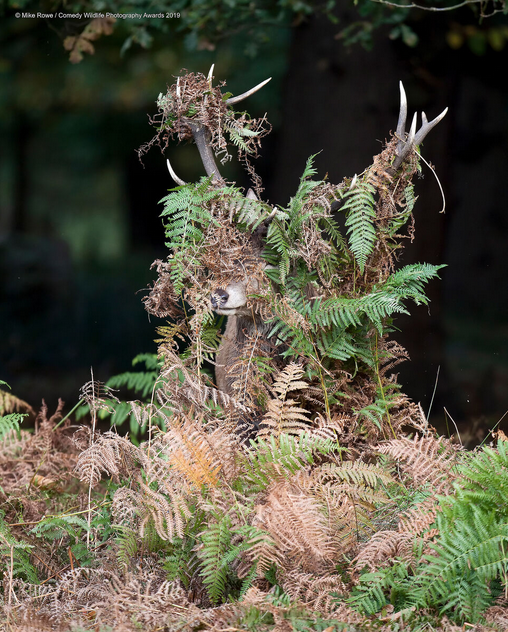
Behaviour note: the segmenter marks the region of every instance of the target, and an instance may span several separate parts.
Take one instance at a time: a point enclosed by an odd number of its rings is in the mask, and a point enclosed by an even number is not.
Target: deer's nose
[[[210,300],[212,308],[215,309],[219,308],[225,304],[229,298],[229,294],[224,290],[220,288],[214,291],[211,295]]]

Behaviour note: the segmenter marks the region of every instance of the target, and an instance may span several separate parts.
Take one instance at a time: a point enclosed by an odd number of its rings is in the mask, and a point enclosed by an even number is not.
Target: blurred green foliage
[[[121,55],[136,45],[146,49],[151,47],[158,35],[173,43],[178,40],[187,52],[214,51],[219,43],[241,34],[242,38],[242,54],[254,58],[273,38],[273,29],[283,29],[297,25],[311,16],[322,15],[338,24],[336,37],[346,44],[360,43],[367,48],[372,48],[374,33],[381,27],[388,27],[387,34],[392,39],[400,39],[409,47],[416,46],[420,38],[410,23],[417,10],[436,12],[454,11],[466,5],[471,15],[471,24],[500,13],[506,14],[506,0],[468,0],[461,2],[454,0],[435,0],[429,3],[418,3],[411,0],[355,0],[341,5],[334,0],[223,0],[164,0],[156,2],[151,0],[17,0],[6,0],[6,5],[0,7],[0,15],[12,15],[14,11],[39,15],[61,39],[65,48],[70,51],[70,61],[78,64],[86,55],[95,53],[95,42],[117,31],[122,31]],[[491,38],[493,47],[499,45],[498,32]]]

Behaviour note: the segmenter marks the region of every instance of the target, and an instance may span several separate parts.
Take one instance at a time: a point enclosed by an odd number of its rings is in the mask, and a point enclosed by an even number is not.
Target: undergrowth
[[[309,160],[297,192],[286,208],[276,208],[244,195],[237,187],[209,177],[196,184],[177,187],[165,198],[163,215],[170,256],[153,264],[159,276],[144,304],[150,312],[172,320],[158,329],[158,354],[138,356],[134,364],[146,367],[114,378],[105,385],[93,380],[82,388],[80,400],[93,421],[75,430],[61,403],[51,416],[44,403],[39,413],[0,386],[0,554],[2,562],[2,630],[120,631],[273,630],[357,630],[502,630],[507,628],[508,444],[501,432],[496,443],[467,453],[450,440],[437,436],[420,409],[403,394],[391,369],[408,356],[390,337],[394,315],[408,310],[407,302],[428,303],[424,285],[438,274],[439,265],[419,264],[396,267],[404,236],[411,237],[415,197],[411,179],[417,171],[417,154],[413,150],[395,175],[388,172],[397,150],[395,138],[362,175],[335,185],[311,179],[317,174]],[[248,157],[256,148],[263,125],[233,111],[209,77],[187,74],[159,100],[158,136],[165,142],[173,135],[185,136],[192,125],[209,125],[214,150],[226,153],[225,127],[251,172]],[[210,309],[210,293],[240,279],[238,270],[257,283],[247,286],[251,307],[267,328],[265,338],[250,337],[230,368],[231,393],[219,391],[214,384],[214,364],[223,339],[220,320]],[[113,430],[98,432],[97,418],[111,415]],[[136,401],[121,401],[115,389],[126,389],[137,395]],[[131,438],[115,431],[129,418]],[[25,415],[35,425],[33,432],[24,431]],[[345,235],[341,233],[337,213],[345,216]],[[252,238],[261,235],[262,256]],[[251,423],[249,438],[240,430]],[[261,420],[253,433],[252,419]]]

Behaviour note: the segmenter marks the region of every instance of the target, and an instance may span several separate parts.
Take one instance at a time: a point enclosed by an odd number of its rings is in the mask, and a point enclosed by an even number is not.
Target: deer
[[[234,377],[230,370],[237,360],[245,355],[246,342],[256,336],[268,350],[271,344],[270,337],[272,326],[269,320],[255,309],[255,296],[259,289],[259,279],[250,277],[247,271],[243,274],[240,270],[236,280],[223,286],[219,285],[213,289],[209,297],[209,309],[219,315],[228,317],[215,358],[215,384],[218,390],[231,396],[235,396]],[[409,130],[406,134],[407,114],[407,99],[403,84],[399,82],[400,106],[395,134],[396,144],[393,161],[384,171],[383,176],[388,183],[393,179],[417,146],[422,143],[428,134],[446,115],[448,108],[429,122],[422,111],[422,123],[417,131],[417,113],[414,114]],[[193,140],[198,149],[205,172],[211,179],[212,183],[219,184],[224,182],[216,163],[210,141],[211,132],[205,124],[199,124],[190,119],[185,121],[191,131]],[[257,260],[261,269],[266,271],[271,267],[262,258],[264,241],[270,223],[277,215],[278,211],[274,209],[250,234],[249,241],[252,258]],[[242,101],[259,90],[271,80],[269,78],[239,96],[227,98],[226,104],[232,105]],[[171,178],[179,186],[186,185],[185,181],[178,177],[168,158],[167,165]],[[249,189],[245,196],[246,200],[259,200],[253,190]],[[331,211],[337,211],[341,207],[342,201],[335,201],[331,206]],[[210,85],[213,78],[213,65],[208,75]],[[355,188],[356,176],[350,182],[350,189]],[[235,209],[231,209],[232,215]]]

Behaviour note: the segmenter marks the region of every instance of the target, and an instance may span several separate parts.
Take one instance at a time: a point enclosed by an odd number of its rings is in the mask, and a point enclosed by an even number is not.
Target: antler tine
[[[413,117],[412,122],[408,136],[406,142],[406,147],[410,148],[412,143],[413,143],[415,137],[417,121],[417,113],[415,113]]]
[[[187,183],[178,177],[174,171],[168,158],[167,161],[167,166],[170,174],[172,178],[177,185],[183,186],[183,185],[187,184]]]
[[[401,149],[404,143],[405,129],[406,125],[407,113],[407,99],[404,87],[402,81],[399,81],[400,95],[400,105],[399,116],[396,130],[396,134],[398,141],[397,150]]]
[[[203,125],[189,119],[185,119],[192,133],[195,143],[198,148],[203,165],[208,176],[212,176],[214,180],[223,180],[215,161],[214,154],[210,144],[210,131]],[[248,97],[260,89],[271,80],[271,77],[244,93],[228,99],[226,103],[231,104],[236,103]],[[212,64],[207,77],[208,82],[211,90],[213,76],[214,64]],[[171,168],[170,172],[175,182],[185,184],[183,181],[179,181]],[[179,87],[177,83],[177,94]],[[205,104],[207,97],[205,95]]]
[[[245,99],[253,94],[259,90],[271,80],[271,77],[270,77],[247,91],[237,96],[231,97],[225,102],[230,105],[237,103]]]
[[[214,64],[212,64],[209,71],[207,78],[208,83],[210,92],[212,91],[213,73],[214,68]],[[208,95],[205,95],[204,99],[204,103],[206,107],[206,105],[208,100]]]
[[[417,120],[417,114],[415,113],[413,117],[411,127],[407,139],[404,140],[405,131],[402,132],[402,136],[397,145],[396,150],[396,156],[394,162],[387,171],[391,176],[396,172],[411,150],[414,143]]]
[[[396,136],[398,140],[395,153],[395,159],[392,165],[386,170],[389,175],[394,175],[413,147],[419,145],[433,128],[443,119],[449,109],[447,107],[443,112],[429,123],[426,116],[422,111],[422,124],[420,129],[416,133],[417,115],[414,115],[408,136],[405,139],[405,128],[407,116],[407,100],[405,91],[402,82],[399,82],[400,92],[400,105],[399,116],[396,131]]]
[[[434,119],[428,123],[426,115],[422,111],[422,126],[416,135],[414,139],[414,144],[418,145],[423,141],[426,136],[444,117],[447,113],[448,107]]]
[[[208,82],[209,82],[211,88],[211,84],[213,77],[214,64],[212,64],[209,71],[207,78]]]

